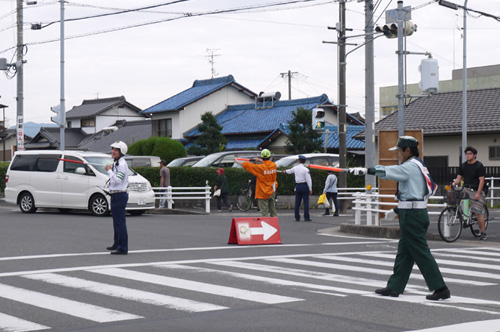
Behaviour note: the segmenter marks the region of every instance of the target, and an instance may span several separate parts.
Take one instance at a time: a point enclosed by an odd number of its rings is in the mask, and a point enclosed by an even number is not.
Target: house
[[[269,148],[275,153],[285,153],[285,143],[288,137],[288,123],[293,117],[292,112],[301,107],[310,110],[320,105],[325,111],[325,121],[330,124],[337,125],[337,108],[329,100],[326,94],[315,97],[280,101],[278,94],[273,97],[269,94],[261,94],[253,103],[227,106],[225,110],[216,116],[217,121],[222,128],[222,133],[228,141],[225,150],[232,150]],[[347,115],[347,125],[361,126],[362,131],[364,128],[362,121],[351,115]],[[183,134],[192,143],[200,134],[196,127]],[[328,149],[338,151],[338,143],[335,139],[335,134],[331,133],[328,142]],[[364,142],[355,141],[357,147],[364,150]]]
[[[424,161],[428,167],[456,167],[460,166],[463,147],[461,146],[462,132],[462,91],[439,93],[427,98],[419,98],[408,105],[405,109],[405,117],[404,121],[405,129],[422,129],[424,137]],[[486,166],[500,167],[500,87],[486,89],[468,90],[467,95],[468,104],[467,111],[467,144],[475,147],[478,151],[478,159]],[[379,130],[398,130],[398,112],[394,112],[375,124],[375,133],[378,137]],[[358,137],[364,137],[362,132]]]
[[[67,128],[81,128],[86,134],[94,134],[98,132],[102,129],[108,127],[117,121],[124,120],[129,121],[142,120],[147,116],[141,113],[141,109],[126,101],[124,96],[107,98],[88,100],[84,100],[80,106],[76,106],[67,112],[66,115]]]
[[[11,161],[15,151],[16,151],[17,143],[16,128],[10,129],[4,129],[3,126],[0,126],[0,162],[5,161]],[[24,137],[24,141],[25,145],[30,143],[31,139],[33,139],[25,134]]]
[[[200,122],[201,115],[207,112],[211,112],[215,115],[221,112],[229,105],[249,103],[254,101],[255,93],[236,82],[233,76],[228,76],[194,81],[192,87],[150,107],[140,113],[152,117],[152,136],[166,136],[175,139],[183,139],[183,133],[193,128],[196,124]]]
[[[59,149],[60,143],[60,128],[56,127],[42,127],[38,133],[29,143],[25,144],[25,149],[30,150],[47,149],[52,150]],[[89,135],[81,128],[65,128],[65,149],[70,150],[78,150],[79,144]]]

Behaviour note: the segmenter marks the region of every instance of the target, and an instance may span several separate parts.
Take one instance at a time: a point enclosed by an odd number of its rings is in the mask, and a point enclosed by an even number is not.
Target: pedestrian
[[[128,186],[128,175],[129,169],[124,157],[128,150],[127,146],[123,141],[118,141],[110,145],[112,148],[111,155],[114,160],[113,164],[104,166],[110,179],[109,186],[109,192],[111,196],[111,211],[113,220],[114,238],[113,246],[107,247],[107,250],[111,250],[111,254],[120,255],[128,255],[128,236],[126,224],[126,211],[125,211],[128,200],[128,194],[127,190]]]
[[[312,195],[312,182],[310,174],[309,169],[305,167],[305,163],[307,159],[304,155],[299,155],[299,164],[290,169],[284,171],[287,174],[294,174],[296,186],[295,187],[295,219],[297,222],[300,221],[300,216],[299,211],[302,200],[304,204],[304,221],[311,221],[309,211],[309,195]]]
[[[326,194],[326,198],[329,203],[332,199],[334,206],[335,210],[333,216],[335,217],[339,216],[339,210],[337,197],[338,193],[337,184],[337,178],[333,171],[328,171],[328,175],[325,182],[325,186],[322,194]],[[327,208],[325,208],[325,214],[323,215],[330,215],[330,210],[327,206]]]
[[[223,168],[219,168],[216,172],[218,175],[216,179],[216,183],[214,187],[214,194],[219,188],[220,190],[220,195],[216,196],[217,200],[217,210],[218,212],[222,212],[221,200],[222,201],[223,201],[225,205],[229,208],[229,212],[231,212],[233,208],[233,205],[229,202],[228,198],[229,192],[229,188],[228,181]]]
[[[487,240],[484,210],[486,204],[485,193],[486,186],[485,185],[485,179],[486,173],[484,165],[476,159],[477,157],[477,150],[473,147],[469,146],[464,149],[466,162],[465,162],[460,165],[457,177],[453,183],[454,186],[459,185],[463,178],[464,184],[463,183],[464,192],[470,200],[470,210],[475,213],[481,233],[479,239],[482,240]]]
[[[397,152],[400,165],[388,166],[378,165],[369,169],[363,168],[351,168],[350,172],[356,175],[372,174],[380,177],[385,180],[394,180],[398,182],[397,198],[399,199],[398,206],[387,213],[386,218],[390,219],[397,214],[399,218],[400,234],[397,253],[392,274],[385,288],[376,289],[375,293],[385,296],[397,297],[404,292],[415,262],[424,277],[428,289],[435,292],[426,296],[428,300],[450,299],[450,291],[444,281],[438,266],[429,248],[426,238],[426,233],[429,226],[429,218],[427,208],[427,198],[434,193],[437,187],[432,181],[426,167],[419,157],[418,141],[413,136],[402,136],[397,140],[397,145],[389,150]]]
[[[162,159],[160,162],[160,187],[165,188],[170,186],[170,171],[168,167],[166,167],[167,164],[165,160]],[[164,208],[165,206],[166,198],[160,200],[159,208]],[[165,193],[167,189],[161,189],[160,191]],[[164,197],[167,195],[161,195]]]
[[[276,191],[278,186],[277,177],[277,168],[275,163],[270,160],[271,152],[267,149],[263,149],[261,152],[261,158],[254,158],[254,161],[259,164],[248,162],[243,162],[235,158],[235,162],[242,165],[246,170],[257,177],[255,191],[255,197],[258,201],[258,206],[263,217],[269,216],[273,217],[277,217],[276,202],[275,203]]]

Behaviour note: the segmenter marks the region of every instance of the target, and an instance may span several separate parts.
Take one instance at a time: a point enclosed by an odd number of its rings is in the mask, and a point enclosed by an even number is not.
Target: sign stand
[[[248,245],[265,244],[282,244],[279,228],[279,222],[277,217],[246,217],[244,218],[233,218],[232,220],[228,244]]]

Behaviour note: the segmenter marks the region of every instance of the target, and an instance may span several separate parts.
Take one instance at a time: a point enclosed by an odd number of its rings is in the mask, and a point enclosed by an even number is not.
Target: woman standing
[[[326,194],[326,198],[329,203],[332,198],[334,205],[335,209],[333,217],[338,216],[339,216],[339,210],[337,197],[338,193],[337,184],[337,178],[333,171],[329,171],[325,182],[325,186],[322,194]],[[329,208],[325,208],[325,212],[324,215],[328,215],[331,213],[330,212]]]
[[[225,205],[229,208],[229,212],[231,212],[233,208],[233,205],[229,202],[228,198],[229,192],[229,188],[227,178],[225,175],[224,170],[223,168],[220,168],[216,171],[218,175],[216,179],[216,183],[214,189],[214,193],[219,189],[221,190],[220,195],[215,197],[217,197],[217,211],[220,212],[222,211],[221,203],[221,199],[223,201]]]

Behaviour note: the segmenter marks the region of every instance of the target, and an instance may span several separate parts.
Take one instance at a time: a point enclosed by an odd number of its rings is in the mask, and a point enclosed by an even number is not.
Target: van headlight
[[[147,181],[147,190],[148,192],[152,190],[152,187],[149,181]]]

